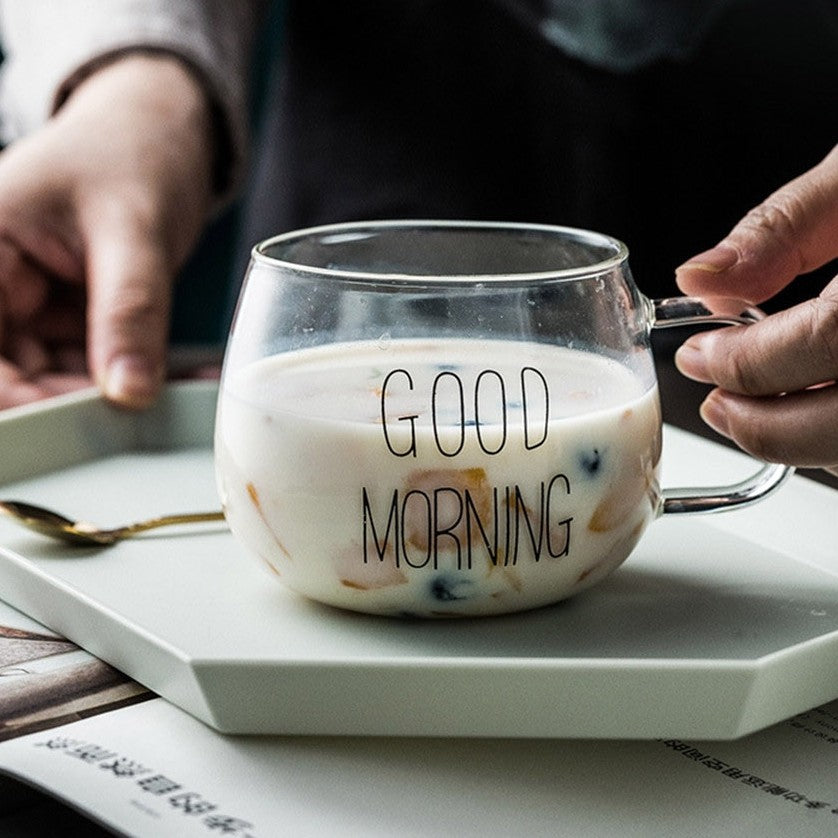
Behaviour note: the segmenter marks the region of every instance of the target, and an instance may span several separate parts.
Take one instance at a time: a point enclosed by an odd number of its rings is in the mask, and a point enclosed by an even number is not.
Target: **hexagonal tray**
[[[284,591],[241,549],[222,525],[158,531],[104,550],[66,549],[0,520],[0,597],[66,636],[222,732],[246,733],[647,738],[669,736],[727,739],[743,735],[838,696],[838,556],[834,544],[837,492],[796,476],[771,499],[750,509],[714,516],[664,519],[654,523],[625,565],[598,587],[559,605],[520,615],[456,621],[403,621],[346,613],[311,603]],[[154,409],[141,415],[114,411],[89,392],[0,415],[0,497],[30,500],[103,524],[118,524],[165,512],[217,507],[212,468],[211,439],[216,391],[211,383],[174,385]],[[670,427],[665,428],[665,483],[720,482],[754,467],[747,457]]]

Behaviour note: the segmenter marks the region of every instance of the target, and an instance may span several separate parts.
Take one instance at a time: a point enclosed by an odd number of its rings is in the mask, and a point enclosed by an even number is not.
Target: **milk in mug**
[[[539,343],[461,339],[409,339],[335,344],[286,352],[229,372],[222,383],[216,432],[216,464],[223,505],[232,530],[282,584],[315,600],[352,610],[402,616],[464,616],[512,612],[551,603],[584,590],[620,565],[658,510],[661,418],[656,384],[648,385],[622,364],[597,354]]]

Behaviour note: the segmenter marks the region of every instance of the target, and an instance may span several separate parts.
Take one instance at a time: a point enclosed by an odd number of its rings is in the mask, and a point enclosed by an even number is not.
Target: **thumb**
[[[697,296],[734,296],[752,303],[760,303],[772,297],[799,275],[824,265],[838,254],[838,243],[835,235],[838,228],[838,145],[824,160],[812,169],[779,189],[746,215],[719,245],[690,259],[676,270],[676,281],[684,293]]]
[[[166,249],[152,238],[137,231],[121,229],[117,234],[101,229],[90,243],[88,254],[88,349],[88,357],[92,375],[108,399],[125,408],[143,408],[149,406],[158,394],[165,378],[173,272]]]

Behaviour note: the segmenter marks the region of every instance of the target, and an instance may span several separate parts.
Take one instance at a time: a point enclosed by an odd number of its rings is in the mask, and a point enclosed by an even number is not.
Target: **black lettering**
[[[532,450],[541,446],[546,440],[548,432],[549,416],[549,391],[546,379],[539,370],[531,367],[524,367],[521,371],[521,381],[523,416],[524,445],[527,450]],[[526,376],[528,372],[536,376],[536,384],[540,383],[543,390],[543,427],[541,439],[534,441],[529,440],[530,400],[535,397],[529,389]]]
[[[519,521],[523,518],[532,548],[535,561],[539,562],[544,538],[544,506],[545,496],[543,481],[540,485],[539,508],[535,516],[537,524],[535,530],[530,520],[528,508],[524,500],[519,486],[515,485],[516,507],[516,561],[517,559],[518,533],[521,526]]]
[[[394,490],[390,506],[383,543],[380,543],[374,521],[366,487],[362,488],[363,507],[363,538],[364,564],[369,563],[368,550],[371,540],[379,561],[384,561],[391,530],[396,535],[395,564],[399,567],[398,538],[398,490]],[[368,536],[368,524],[371,531],[372,539]]]
[[[442,455],[448,457],[455,457],[462,450],[465,440],[465,407],[463,386],[459,377],[451,371],[443,371],[436,376],[432,390],[432,415],[433,429],[437,448]],[[443,448],[440,438],[437,417],[437,405],[439,384],[445,378],[450,378],[456,382],[456,390],[459,403],[459,419],[460,435],[459,442],[453,451],[447,451]]]
[[[511,546],[510,539],[512,526],[511,528],[512,505],[510,489],[507,485],[504,489],[505,530],[505,543],[504,566],[510,565]],[[516,557],[513,557],[513,565],[515,560]]]
[[[481,372],[477,377],[475,384],[474,401],[475,425],[478,442],[482,450],[489,455],[496,455],[505,447],[508,427],[506,395],[504,380],[499,372],[488,369]],[[483,378],[489,375],[495,376],[499,384],[499,401],[502,420],[502,433],[500,442],[493,450],[487,447],[483,438],[482,425],[480,418],[480,389]]]
[[[462,554],[460,541],[453,531],[461,522],[463,514],[463,501],[461,495],[454,487],[441,487],[434,490],[434,544],[433,548],[434,562],[434,568],[438,567],[439,551],[439,542],[442,537],[449,537],[454,543],[457,555],[457,568],[461,568]],[[441,499],[443,495],[451,496],[456,505],[456,514],[452,521],[443,526],[440,522],[442,507]],[[470,551],[468,560],[470,568]],[[446,509],[449,504],[445,503]]]
[[[432,519],[431,502],[427,494],[415,488],[405,494],[401,507],[401,516],[400,539],[404,561],[411,567],[418,568],[425,567],[430,560],[432,551]],[[421,498],[423,510],[418,514],[423,515],[426,526],[425,531],[425,542],[427,546],[427,553],[421,561],[411,559],[408,550],[408,546],[405,531],[405,523],[408,518],[407,507],[412,498]],[[411,521],[420,519],[413,517]],[[414,503],[414,516],[416,506]]]
[[[497,566],[499,541],[498,494],[498,488],[493,487],[493,506],[492,517],[494,526],[491,540],[487,535],[486,530],[480,517],[469,489],[465,491],[466,532],[469,554],[469,567],[471,567],[471,546],[473,542],[472,534],[473,530],[472,521],[476,522],[478,532],[491,562],[493,566]]]
[[[387,389],[392,377],[397,374],[401,374],[405,376],[409,385],[409,390],[413,391],[413,381],[409,373],[403,369],[395,369],[388,373],[383,382],[381,397],[381,413],[382,427],[386,445],[391,453],[399,457],[411,456],[416,457],[416,443],[415,420],[418,415],[406,415],[397,419],[401,422],[407,421],[410,425],[410,444],[405,450],[399,451],[394,448],[389,437],[386,410]]]
[[[548,486],[546,507],[547,523],[547,550],[549,555],[553,558],[561,558],[569,555],[570,549],[571,529],[570,525],[573,518],[569,517],[558,522],[556,526],[563,529],[564,535],[563,548],[559,551],[555,549],[552,543],[552,527],[550,523],[552,520],[552,499],[554,487],[558,481],[562,481],[564,485],[564,492],[567,497],[571,494],[570,484],[568,478],[563,474],[557,474],[551,480]]]
[[[492,566],[517,566],[520,557],[530,556],[537,564],[544,555],[558,559],[570,555],[573,516],[560,517],[562,512],[561,500],[570,496],[572,488],[566,475],[558,473],[547,482],[538,483],[536,504],[527,505],[521,485],[492,486],[491,505],[481,516],[481,505],[469,489],[444,486],[428,491],[413,489],[400,496],[399,490],[394,490],[389,500],[384,528],[376,524],[368,489],[362,488],[363,516],[363,563],[394,561],[396,568],[403,562],[412,568],[439,567],[445,557],[460,570],[473,570],[475,549],[483,551]]]

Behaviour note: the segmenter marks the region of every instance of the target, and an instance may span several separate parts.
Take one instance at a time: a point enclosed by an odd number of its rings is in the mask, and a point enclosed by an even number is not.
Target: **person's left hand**
[[[22,404],[95,382],[107,399],[125,408],[146,408],[156,397],[166,376],[170,306],[175,275],[195,243],[213,202],[214,133],[208,94],[197,77],[175,57],[129,53],[96,70],[76,87],[59,111],[36,131],[11,144],[0,155],[0,408]]]
[[[745,328],[727,328],[700,333],[689,338],[676,354],[676,363],[681,372],[692,379],[717,385],[701,406],[701,415],[709,425],[748,452],[764,460],[804,467],[820,467],[838,475],[838,276],[816,297]],[[838,145],[819,165],[780,189],[749,213],[719,245],[684,264],[675,274],[680,288],[689,295],[736,297],[757,304],[768,299],[800,275],[838,258]]]
[[[14,245],[7,240],[0,240],[0,326],[0,407],[25,403],[42,398],[65,393],[93,385],[93,380],[87,371],[85,340],[85,290],[82,284],[59,281],[49,277]]]

